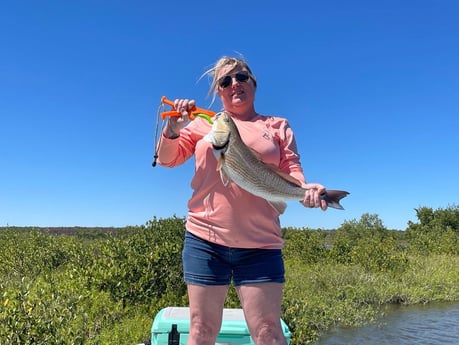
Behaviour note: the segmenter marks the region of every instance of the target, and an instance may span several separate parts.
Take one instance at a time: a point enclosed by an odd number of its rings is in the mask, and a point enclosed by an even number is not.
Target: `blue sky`
[[[343,189],[352,192],[342,203],[346,211],[306,209],[294,201],[280,219],[284,227],[337,228],[345,221],[359,219],[363,213],[377,214],[388,228],[405,229],[408,221],[417,221],[415,208],[426,206],[436,209],[456,205],[459,197],[459,20],[459,2],[455,0],[379,1],[248,1],[244,2],[186,1],[7,1],[0,2],[0,226],[111,226],[142,225],[154,217],[186,216],[193,166],[192,161],[173,169],[151,166],[156,113],[162,96],[170,98],[194,98],[201,107],[209,106],[208,81],[199,76],[222,55],[244,54],[258,79],[256,109],[260,113],[287,117],[295,132],[306,177],[309,181],[322,183],[331,189]]]

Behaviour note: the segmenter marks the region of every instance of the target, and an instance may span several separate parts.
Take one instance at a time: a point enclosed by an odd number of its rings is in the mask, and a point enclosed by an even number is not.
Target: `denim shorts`
[[[232,248],[206,241],[194,235],[187,231],[185,237],[184,248],[182,254],[184,277],[186,283],[196,285],[229,285],[232,279],[235,286],[268,282],[285,283],[283,256],[280,249],[256,249]]]

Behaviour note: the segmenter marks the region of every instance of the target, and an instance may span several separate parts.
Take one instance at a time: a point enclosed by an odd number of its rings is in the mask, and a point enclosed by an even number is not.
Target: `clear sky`
[[[424,205],[436,209],[457,205],[459,192],[459,0],[317,1],[157,1],[44,0],[0,1],[0,226],[112,226],[141,225],[152,219],[186,215],[194,161],[173,169],[152,166],[155,119],[161,96],[171,98],[194,98],[201,107],[209,107],[208,80],[198,77],[222,55],[244,54],[258,80],[256,110],[260,113],[287,117],[295,133],[306,177],[311,182],[321,182],[330,189],[347,189],[351,194],[342,201],[345,211],[308,209],[293,201],[281,219],[282,226],[320,228],[338,228],[344,221],[358,219],[365,213],[377,214],[387,227],[404,230],[409,220],[417,221],[415,209]],[[220,110],[217,102],[211,109]]]

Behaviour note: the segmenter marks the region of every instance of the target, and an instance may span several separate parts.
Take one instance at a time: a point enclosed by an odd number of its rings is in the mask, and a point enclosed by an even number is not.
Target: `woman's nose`
[[[231,79],[231,85],[237,84],[236,85],[240,84],[240,83],[235,76],[232,76]]]

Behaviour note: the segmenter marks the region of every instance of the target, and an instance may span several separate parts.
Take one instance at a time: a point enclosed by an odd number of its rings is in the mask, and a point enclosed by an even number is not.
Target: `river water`
[[[373,323],[359,328],[339,328],[331,331],[320,338],[316,345],[434,345],[459,345],[459,303],[436,303],[432,304],[407,306],[395,306],[387,309],[384,317]]]

